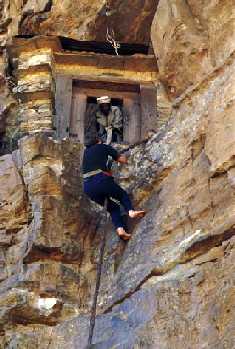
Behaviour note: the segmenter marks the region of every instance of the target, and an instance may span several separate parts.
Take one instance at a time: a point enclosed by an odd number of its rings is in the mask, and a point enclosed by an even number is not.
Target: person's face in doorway
[[[100,109],[103,114],[108,115],[111,109],[111,104],[109,103],[102,103],[104,104],[100,104]]]

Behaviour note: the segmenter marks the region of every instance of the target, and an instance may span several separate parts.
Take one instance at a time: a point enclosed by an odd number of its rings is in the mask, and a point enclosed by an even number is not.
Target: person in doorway
[[[129,217],[134,218],[142,217],[145,215],[145,211],[140,211],[134,210],[130,199],[126,191],[124,190],[115,182],[111,172],[107,166],[109,157],[112,157],[113,160],[123,164],[127,164],[127,159],[124,155],[120,155],[114,148],[109,145],[105,144],[97,137],[91,137],[86,143],[86,148],[84,152],[82,167],[84,183],[83,182],[84,191],[89,198],[103,207],[107,199],[107,210],[110,214],[117,233],[120,238],[124,240],[129,240],[131,236],[125,231],[123,219],[121,215],[121,209],[120,205],[122,205],[128,213]]]
[[[111,102],[111,98],[107,96],[103,96],[96,99],[99,106],[96,116],[98,132],[99,137],[107,144],[114,142],[119,143],[122,141],[123,137],[122,138],[123,130],[123,117],[121,109],[117,106],[112,106]]]

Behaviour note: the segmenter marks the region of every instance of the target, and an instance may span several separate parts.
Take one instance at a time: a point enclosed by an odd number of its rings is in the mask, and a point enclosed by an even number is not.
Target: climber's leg
[[[114,177],[109,177],[107,176],[104,187],[104,191],[105,195],[113,199],[124,207],[127,212],[134,209],[133,208],[130,198],[129,197],[129,196],[125,190],[121,188],[118,184],[116,184],[113,178]]]
[[[110,177],[103,174],[99,174],[88,180],[84,182],[84,192],[89,196],[91,200],[97,203],[102,206],[104,206],[105,200],[106,198],[110,200],[108,202],[109,206],[108,211],[110,212],[114,225],[119,236],[125,237],[127,239],[131,236],[126,233],[123,226],[123,222],[120,211],[120,203],[125,209],[131,218],[143,217],[145,213],[144,211],[135,211],[133,207],[130,199],[126,191],[122,189],[119,185],[115,183],[113,177]]]
[[[103,192],[102,191],[102,183],[104,175],[102,174],[98,174],[86,180],[84,180],[83,187],[85,194],[93,201],[102,206],[104,206],[105,200],[105,196]]]
[[[115,202],[110,198],[108,198],[107,209],[111,216],[114,227],[115,226],[117,233],[119,236],[119,237],[124,239],[125,240],[129,240],[131,236],[130,234],[126,233],[125,229],[124,228],[124,224],[123,219],[121,213],[120,205],[116,202]]]
[[[116,229],[120,227],[124,228],[124,224],[123,219],[121,215],[121,213],[120,206],[115,202],[112,199],[108,198],[107,209],[107,210],[110,214],[112,219],[113,225],[114,225]]]
[[[84,191],[88,196],[91,200],[102,206],[104,206],[106,198],[107,200],[108,198],[107,209],[111,215],[113,223],[116,229],[118,235],[122,238],[126,240],[130,238],[130,235],[125,232],[124,225],[120,210],[120,204],[116,202],[110,198],[110,191],[106,188],[110,188],[110,181],[108,176],[102,175],[97,175],[92,178],[84,182]]]
[[[105,195],[101,194],[100,191],[95,190],[97,189],[97,188],[94,182],[93,184],[92,181],[89,181],[89,183],[85,183],[84,187],[84,191],[87,196],[93,201],[101,206],[104,206],[105,200]]]
[[[131,218],[143,217],[145,215],[145,211],[138,211],[134,210],[133,206],[129,197],[129,196],[125,190],[121,188],[118,184],[116,184],[113,178],[114,177],[107,177],[106,181],[106,185],[104,187],[104,192],[106,196],[118,201],[125,209],[128,213]]]

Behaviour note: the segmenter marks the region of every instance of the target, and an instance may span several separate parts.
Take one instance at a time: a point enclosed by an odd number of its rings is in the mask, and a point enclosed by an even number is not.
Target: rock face
[[[158,1],[150,0],[131,0],[125,1],[121,0],[101,1],[92,1],[85,0],[77,2],[70,0],[65,1],[53,0],[25,0],[27,1],[16,0],[12,1],[4,0],[2,3],[2,8],[4,7],[6,18],[3,25],[8,28],[13,35],[19,34],[24,35],[60,35],[76,39],[106,41],[107,26],[115,31],[116,39],[123,42],[140,43],[148,44],[150,40],[150,29],[153,18],[157,8]]]
[[[161,0],[152,26],[152,39],[155,52],[157,56],[162,79],[168,87],[169,92],[173,98],[180,95],[187,89],[191,89],[206,78],[209,74],[223,66],[226,59],[228,59],[233,52],[235,47],[234,38],[234,5],[232,1],[216,1],[210,0],[205,3],[204,1],[191,0],[187,1],[181,0]]]
[[[1,191],[0,225],[1,277],[1,313],[0,326],[2,334],[8,328],[24,324],[40,324],[55,325],[62,318],[70,317],[86,311],[87,306],[85,299],[90,302],[90,293],[93,289],[95,271],[91,261],[94,257],[95,249],[91,247],[88,253],[90,243],[96,243],[96,212],[93,213],[93,219],[87,217],[86,210],[90,211],[89,205],[81,196],[81,184],[79,180],[79,145],[66,143],[58,144],[43,136],[36,136],[23,139],[20,144],[20,148],[11,155],[7,155],[1,158],[0,167]],[[87,250],[86,256],[83,251]]]
[[[11,88],[14,85],[12,79],[8,80],[9,76],[7,70],[8,72],[8,59],[7,52],[6,48],[8,40],[12,33],[11,32],[10,27],[12,24],[12,18],[10,18],[9,9],[9,2],[4,0],[5,1],[0,1],[0,154],[2,154],[3,143],[2,140],[6,127],[6,123],[12,124],[12,113],[15,113],[18,102],[13,96],[11,92]]]
[[[235,345],[235,214],[235,195],[234,92],[235,80],[234,37],[234,6],[231,1],[201,1],[161,0],[152,27],[152,37],[161,75],[163,112],[172,104],[171,118],[148,141],[130,150],[129,164],[125,167],[117,167],[118,181],[131,193],[134,203],[148,210],[144,220],[129,225],[133,235],[129,243],[125,244],[116,237],[110,224],[102,224],[103,214],[83,196],[80,175],[81,146],[70,139],[59,143],[42,134],[25,137],[20,141],[18,150],[0,158],[0,279],[0,348],[85,349],[88,337],[90,313],[94,292],[101,236],[106,231],[106,243],[97,308],[97,315],[92,348],[147,349],[233,349]],[[52,11],[44,1],[37,3],[37,11]],[[33,4],[28,1],[28,12]]]

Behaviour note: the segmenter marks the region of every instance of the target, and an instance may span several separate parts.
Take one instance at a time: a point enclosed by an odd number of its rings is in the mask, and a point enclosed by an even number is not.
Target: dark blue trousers
[[[113,177],[101,173],[84,180],[84,191],[89,197],[93,201],[97,203],[103,207],[107,198],[107,209],[111,216],[113,224],[114,224],[115,228],[124,227],[124,223],[123,219],[121,215],[121,210],[120,203],[124,207],[126,211],[133,210],[133,207],[129,197],[126,191],[122,189],[119,185],[115,183]]]

